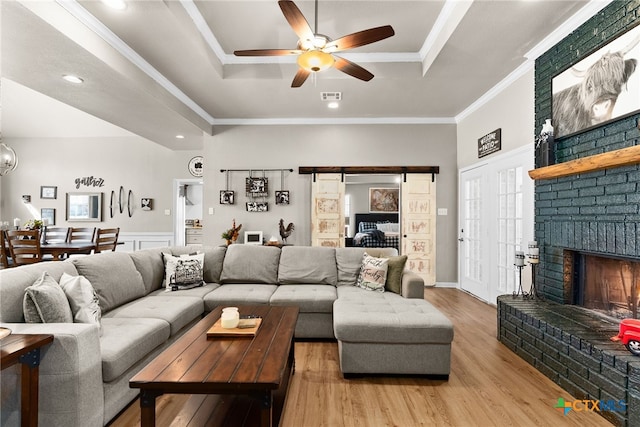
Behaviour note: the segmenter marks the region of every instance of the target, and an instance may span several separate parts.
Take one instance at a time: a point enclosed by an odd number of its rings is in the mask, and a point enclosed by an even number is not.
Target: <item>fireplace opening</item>
[[[565,285],[568,289],[571,303],[587,308],[616,319],[639,318],[640,292],[640,261],[632,258],[621,258],[610,256],[572,251],[565,251]]]

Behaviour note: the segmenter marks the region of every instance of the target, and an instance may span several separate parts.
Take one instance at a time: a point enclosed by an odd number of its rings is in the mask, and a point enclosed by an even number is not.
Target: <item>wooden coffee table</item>
[[[157,397],[165,393],[221,395],[218,403],[210,405],[212,413],[206,416],[211,420],[217,420],[222,425],[256,425],[267,426],[278,425],[290,377],[294,370],[294,346],[293,337],[298,314],[298,307],[239,306],[240,315],[255,315],[262,318],[262,322],[255,336],[245,337],[223,337],[207,338],[207,332],[220,317],[222,307],[216,308],[130,380],[130,387],[140,389],[141,427],[155,426],[155,402]],[[239,405],[250,405],[257,414],[258,420],[248,420],[251,409],[239,409]]]

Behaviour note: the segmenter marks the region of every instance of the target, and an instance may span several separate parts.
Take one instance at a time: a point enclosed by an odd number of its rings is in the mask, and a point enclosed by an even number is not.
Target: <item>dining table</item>
[[[62,260],[63,255],[67,254],[88,253],[95,249],[95,243],[91,242],[77,242],[49,242],[41,244],[41,251],[42,255],[50,255],[53,257],[53,261],[58,261]]]

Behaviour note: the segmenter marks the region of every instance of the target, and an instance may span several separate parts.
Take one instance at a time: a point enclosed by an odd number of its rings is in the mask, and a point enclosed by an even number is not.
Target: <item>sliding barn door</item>
[[[436,200],[436,186],[431,174],[406,174],[406,181],[401,184],[402,191],[401,195],[402,205],[401,217],[402,225],[402,254],[407,255],[407,268],[422,277],[426,286],[435,286],[435,248]]]
[[[316,174],[315,179],[312,183],[312,220],[311,241],[312,246],[336,247],[344,247],[345,240],[344,231],[344,207],[345,185],[340,174],[326,173],[328,174]]]

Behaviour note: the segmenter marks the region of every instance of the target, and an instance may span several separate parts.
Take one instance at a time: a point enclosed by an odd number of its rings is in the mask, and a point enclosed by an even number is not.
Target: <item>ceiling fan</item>
[[[293,80],[291,87],[301,87],[312,72],[318,72],[333,66],[337,69],[347,74],[364,81],[369,81],[375,76],[362,67],[336,55],[334,53],[376,42],[392,36],[396,33],[390,25],[377,27],[350,34],[334,40],[323,34],[319,34],[317,30],[318,12],[318,0],[315,0],[315,31],[312,30],[304,16],[294,2],[289,0],[280,0],[278,3],[286,19],[299,39],[297,49],[273,49],[239,50],[233,53],[237,56],[273,56],[298,55],[297,62],[300,67]]]

